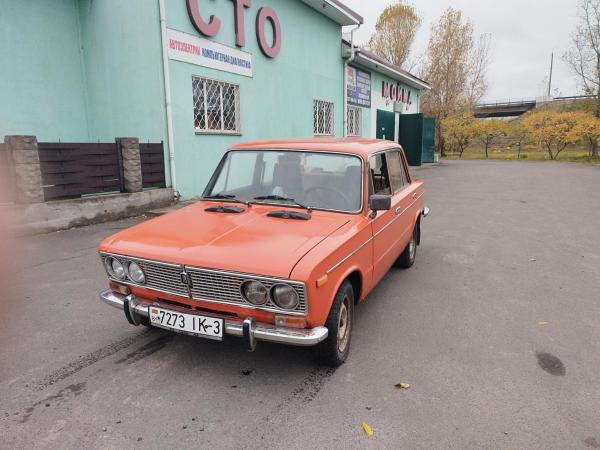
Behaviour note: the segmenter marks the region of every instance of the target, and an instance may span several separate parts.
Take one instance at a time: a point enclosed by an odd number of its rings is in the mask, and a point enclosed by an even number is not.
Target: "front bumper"
[[[298,329],[279,327],[270,324],[256,323],[251,317],[244,320],[224,318],[224,334],[242,337],[247,348],[251,351],[256,347],[256,341],[265,341],[297,346],[314,346],[326,339],[329,331],[326,327],[318,327],[311,329]],[[129,322],[135,325],[140,325],[139,317],[149,317],[148,309],[150,305],[190,314],[192,311],[181,308],[168,304],[162,304],[158,302],[150,302],[132,295],[126,296],[108,289],[100,293],[100,298],[104,303],[124,311]]]

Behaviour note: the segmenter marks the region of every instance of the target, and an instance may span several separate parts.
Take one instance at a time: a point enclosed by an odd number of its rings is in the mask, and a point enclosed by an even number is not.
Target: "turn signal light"
[[[275,318],[275,326],[280,327],[294,328],[301,329],[306,328],[306,319],[303,318],[291,317],[276,315]]]
[[[316,285],[318,288],[323,286],[327,283],[328,279],[328,275],[326,274],[316,280]]]
[[[128,286],[124,285],[112,281],[110,282],[109,283],[109,287],[114,291],[126,296],[131,294],[131,290]]]

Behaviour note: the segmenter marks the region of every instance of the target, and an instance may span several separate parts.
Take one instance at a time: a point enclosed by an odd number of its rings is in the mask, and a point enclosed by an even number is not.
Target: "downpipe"
[[[350,31],[351,37],[351,46],[350,57],[346,59],[344,64],[343,91],[343,136],[346,137],[348,136],[347,126],[348,124],[348,110],[347,87],[348,77],[347,72],[348,66],[355,60],[356,56],[356,48],[354,44],[354,33],[362,26],[359,24],[354,28]]]

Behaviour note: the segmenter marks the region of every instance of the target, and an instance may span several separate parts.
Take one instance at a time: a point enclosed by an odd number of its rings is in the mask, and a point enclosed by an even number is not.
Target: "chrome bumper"
[[[314,346],[327,338],[328,332],[327,327],[318,327],[311,329],[298,329],[277,327],[269,324],[257,323],[250,317],[244,320],[224,318],[224,326],[225,334],[243,338],[248,350],[253,351],[257,341],[265,341],[298,346]],[[159,302],[150,302],[137,298],[132,295],[126,296],[108,289],[100,293],[100,298],[104,303],[124,311],[127,318],[133,325],[139,325],[139,321],[136,316],[148,317],[148,307],[152,305],[184,313],[193,313],[192,311],[170,305],[163,305]]]
[[[428,216],[430,212],[430,208],[426,206],[423,209],[422,213],[423,217],[427,217]]]

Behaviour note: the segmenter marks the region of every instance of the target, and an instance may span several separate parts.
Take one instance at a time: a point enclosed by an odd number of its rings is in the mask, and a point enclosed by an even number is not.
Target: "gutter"
[[[168,57],[167,36],[165,14],[165,5],[164,0],[159,0],[159,11],[161,32],[162,50],[163,75],[165,96],[165,100],[167,127],[167,136],[169,156],[169,163],[171,183],[175,198],[179,198],[179,193],[177,187],[175,161],[175,154],[173,134],[173,119],[172,110],[171,87],[170,78]]]
[[[343,112],[343,136],[346,137],[348,136],[347,128],[348,116],[348,111],[347,84],[348,80],[347,69],[350,64],[356,59],[357,49],[354,44],[354,33],[360,28],[361,24],[359,24],[351,30],[351,38],[350,47],[351,45],[350,57],[346,59],[344,64],[343,91],[343,105],[344,103]]]

